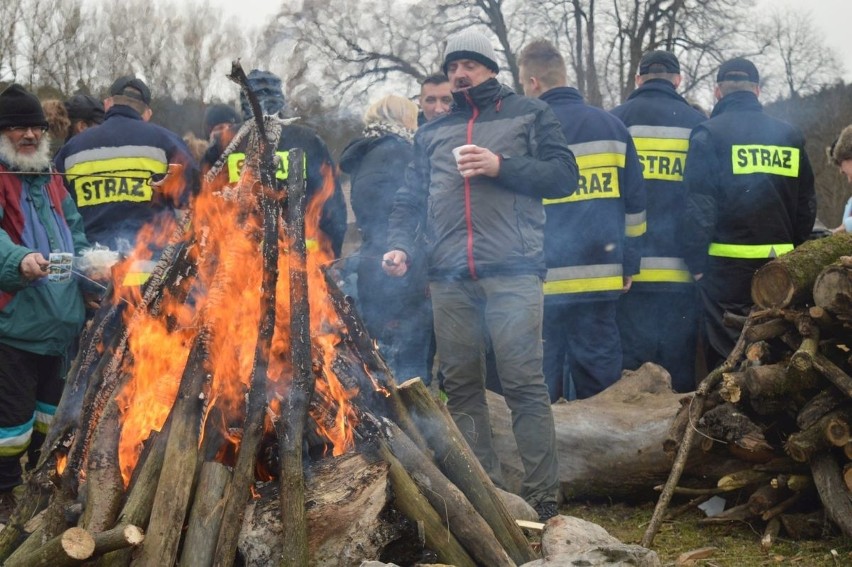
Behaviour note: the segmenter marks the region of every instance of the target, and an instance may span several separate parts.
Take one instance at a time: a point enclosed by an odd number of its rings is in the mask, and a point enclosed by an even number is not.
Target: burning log
[[[247,131],[246,167],[234,188],[206,186],[194,203],[186,225],[179,228],[141,295],[99,310],[68,381],[56,432],[52,430],[39,467],[27,480],[29,492],[0,536],[0,555],[15,564],[34,564],[47,548],[57,565],[71,535],[93,543],[74,562],[98,560],[99,566],[164,565],[184,564],[232,566],[248,522],[242,522],[250,508],[254,519],[277,517],[279,547],[260,564],[325,564],[332,560],[354,564],[390,552],[394,545],[409,549],[419,524],[430,555],[458,565],[514,565],[537,557],[442,408],[420,389],[400,390],[366,334],[357,335],[359,319],[334,300],[341,295],[319,268],[330,260],[328,242],[307,253],[304,242],[317,236],[319,207],[303,206],[302,156],[291,149],[286,203],[279,190],[271,148],[277,146],[280,122],[267,116]],[[274,509],[261,510],[250,498],[257,481],[278,489]],[[44,506],[48,495],[50,500],[38,530],[27,535],[23,523]],[[421,433],[425,419],[434,419],[441,438]],[[315,486],[322,467],[331,471],[325,485]],[[357,461],[364,465],[362,477],[346,466]],[[277,278],[282,266],[289,266],[290,278]],[[145,529],[146,537],[132,533],[131,525]],[[331,194],[332,182],[316,198]],[[324,508],[318,502],[338,498]]]

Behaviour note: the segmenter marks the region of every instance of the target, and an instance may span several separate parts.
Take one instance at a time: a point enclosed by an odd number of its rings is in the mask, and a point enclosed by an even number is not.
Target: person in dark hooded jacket
[[[381,352],[399,382],[418,376],[428,385],[427,359],[431,330],[431,308],[427,295],[427,284],[424,269],[413,269],[400,279],[384,274],[379,260],[387,249],[387,231],[395,194],[403,182],[403,173],[413,154],[412,140],[417,118],[417,106],[405,97],[388,95],[373,103],[365,113],[364,120],[366,126],[361,136],[350,143],[342,153],[339,165],[351,177],[351,203],[361,237],[360,258],[357,270],[358,309],[371,336],[378,341]],[[416,264],[422,268],[422,261]]]
[[[685,165],[686,213],[679,231],[679,238],[684,244],[684,259],[698,286],[703,312],[703,325],[707,341],[705,354],[708,368],[716,367],[734,348],[740,332],[723,324],[723,314],[747,315],[753,304],[750,292],[752,278],[757,269],[772,259],[790,251],[809,237],[816,215],[814,177],[802,134],[796,127],[766,115],[758,98],[760,91],[758,70],[750,60],[735,58],[722,64],[717,72],[715,94],[717,101],[710,118],[692,131]]]

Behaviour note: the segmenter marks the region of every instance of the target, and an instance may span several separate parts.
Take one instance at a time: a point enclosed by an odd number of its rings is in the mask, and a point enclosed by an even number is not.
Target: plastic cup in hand
[[[469,144],[465,145],[459,146],[453,149],[452,152],[454,156],[458,165],[458,162],[462,156],[462,151],[477,147],[478,146]]]

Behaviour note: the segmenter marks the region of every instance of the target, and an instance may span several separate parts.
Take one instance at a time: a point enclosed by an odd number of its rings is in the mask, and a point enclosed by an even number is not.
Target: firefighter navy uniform
[[[685,259],[692,274],[703,274],[698,283],[707,342],[708,368],[712,368],[729,355],[740,332],[726,327],[721,323],[724,311],[746,316],[752,304],[750,290],[753,273],[771,259],[786,253],[808,238],[815,220],[816,208],[813,173],[801,132],[791,124],[766,116],[755,92],[737,91],[724,96],[714,108],[711,119],[694,129],[690,140],[685,173],[687,196],[687,212],[680,233],[685,245]]]
[[[616,304],[624,286],[624,279],[639,272],[642,240],[646,230],[645,195],[640,163],[630,134],[619,120],[605,111],[585,104],[579,92],[572,87],[556,87],[538,97],[549,104],[562,124],[563,132],[581,172],[577,190],[567,197],[544,200],[546,213],[545,236],[546,279],[544,285],[544,371],[552,402],[567,393],[565,373],[566,362],[578,398],[586,398],[600,392],[620,378],[622,367],[622,352],[616,320]]]
[[[686,208],[683,178],[691,130],[706,119],[705,115],[695,109],[677,93],[672,81],[654,78],[646,81],[630,95],[625,103],[610,111],[623,121],[630,131],[640,159],[647,196],[647,230],[639,273],[634,276],[631,291],[620,298],[617,313],[624,357],[624,368],[633,369],[648,361],[660,364],[671,373],[673,389],[679,392],[693,391],[695,383],[695,357],[697,345],[697,300],[694,283],[683,258],[682,244],[676,237],[676,230]]]

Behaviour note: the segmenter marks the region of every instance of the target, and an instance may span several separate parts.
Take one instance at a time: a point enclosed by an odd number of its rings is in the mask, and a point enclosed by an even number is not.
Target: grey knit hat
[[[446,75],[449,63],[462,59],[469,59],[479,62],[495,73],[500,72],[495,51],[490,41],[484,34],[474,31],[462,31],[449,37],[445,52],[445,57],[442,69]]]

